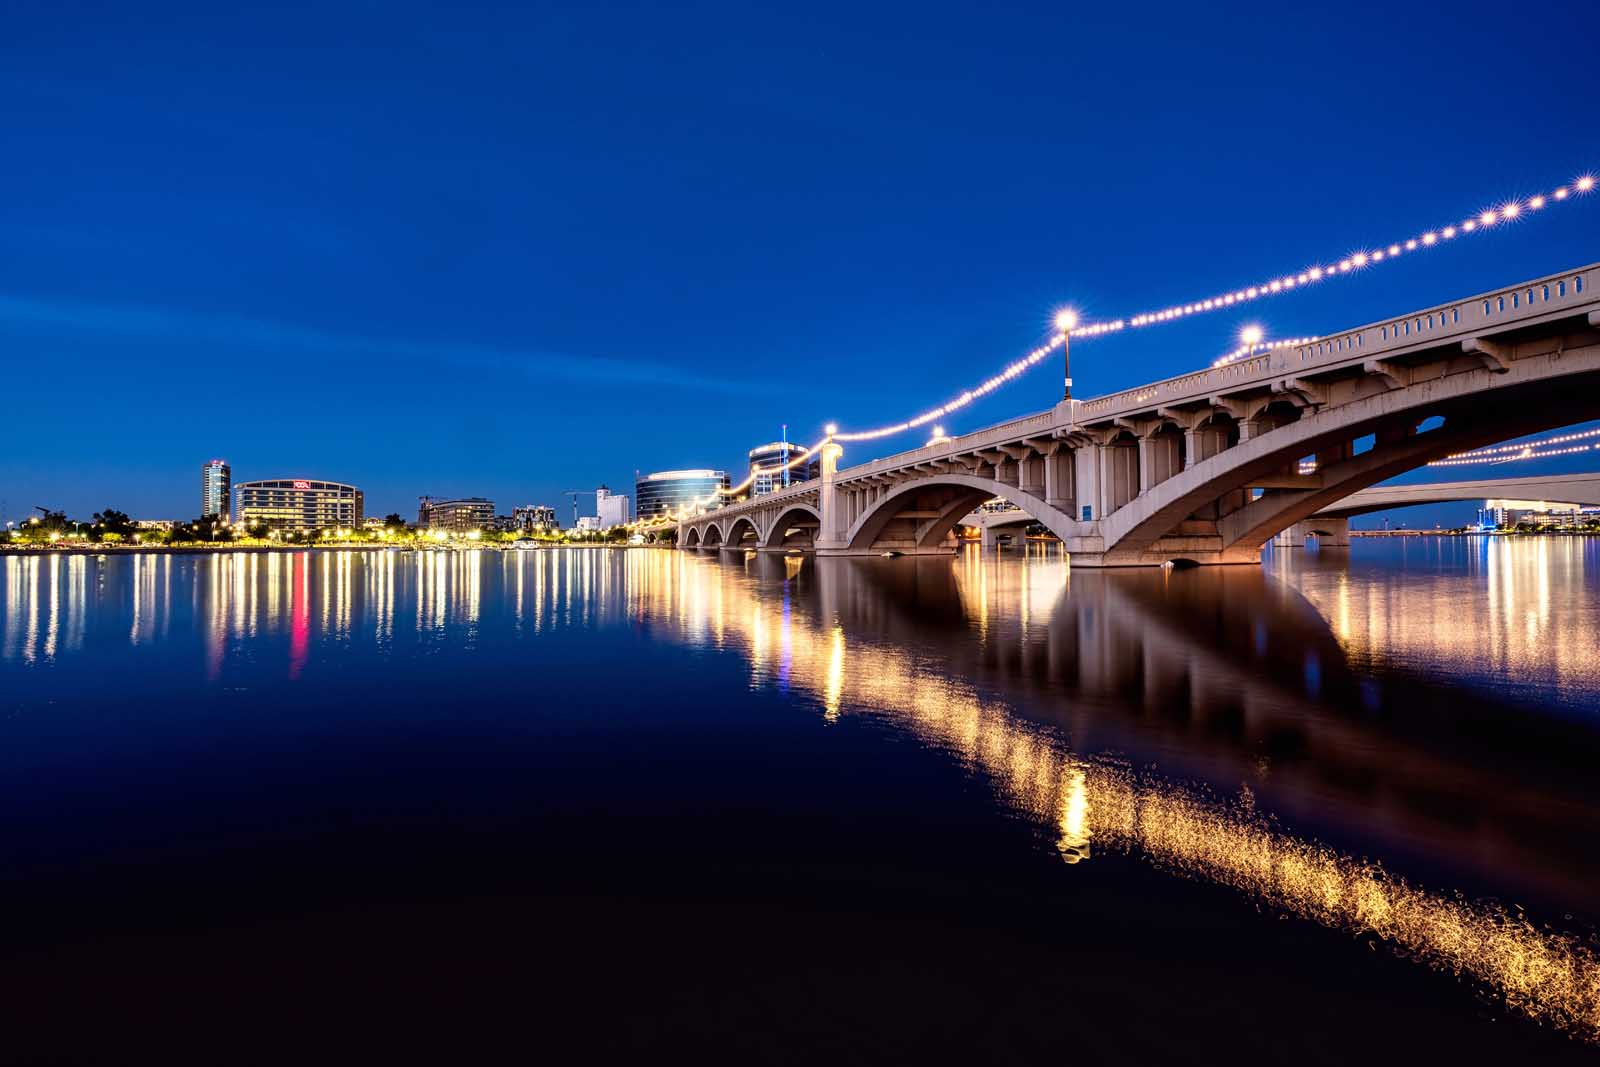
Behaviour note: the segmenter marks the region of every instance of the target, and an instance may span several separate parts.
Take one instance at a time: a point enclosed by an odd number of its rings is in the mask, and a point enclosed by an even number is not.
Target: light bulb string
[[[1066,332],[1056,331],[1042,344],[1002,368],[1000,372],[930,410],[900,422],[866,430],[833,433],[836,441],[865,441],[891,436],[913,429],[965,407],[1026,372],[1071,339],[1089,339],[1133,328],[1142,328],[1231,307],[1302,288],[1335,277],[1352,274],[1412,252],[1442,246],[1460,236],[1504,227],[1500,224],[1540,212],[1553,204],[1564,203],[1594,190],[1595,177],[1586,174],[1547,193],[1503,202],[1499,207],[1485,210],[1475,216],[1367,251],[1362,251],[1236,290],[1123,318],[1074,326]],[[1244,356],[1237,353],[1223,358],[1216,366]]]

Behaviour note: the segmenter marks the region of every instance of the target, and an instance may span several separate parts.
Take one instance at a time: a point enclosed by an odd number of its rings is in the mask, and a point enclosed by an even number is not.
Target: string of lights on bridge
[[[1571,454],[1600,449],[1600,443],[1571,445],[1571,442],[1600,439],[1600,429],[1590,429],[1555,436],[1536,441],[1497,446],[1455,454],[1433,462],[1428,466],[1455,466],[1516,461]]]
[[[1600,450],[1600,429],[1590,429],[1553,436],[1539,440],[1489,447],[1450,455],[1426,465],[1432,467],[1447,467],[1504,463],[1582,453]],[[1315,472],[1318,466],[1314,460],[1302,460],[1298,465],[1299,474],[1309,474]],[[1593,443],[1573,444],[1587,440]]]
[[[1247,327],[1244,333],[1244,343],[1238,348],[1214,361],[1212,367],[1225,366],[1243,359],[1268,352],[1277,347],[1292,347],[1311,344],[1322,339],[1316,336],[1278,340],[1265,340],[1259,327]]]
[[[938,406],[903,421],[865,430],[843,432],[830,430],[831,439],[842,442],[859,442],[893,436],[943,418],[1017,378],[1073,339],[1085,339],[1170,322],[1196,315],[1217,311],[1303,288],[1332,278],[1348,275],[1420,251],[1442,246],[1462,236],[1489,231],[1593,191],[1597,179],[1588,173],[1547,193],[1507,200],[1474,216],[1369,250],[1359,252],[1236,290],[1122,318],[1094,323],[1081,323],[1071,309],[1058,313],[1054,331],[1048,339],[992,376]],[[1223,358],[1227,363],[1251,353],[1235,353]],[[1277,344],[1306,343],[1309,339]]]

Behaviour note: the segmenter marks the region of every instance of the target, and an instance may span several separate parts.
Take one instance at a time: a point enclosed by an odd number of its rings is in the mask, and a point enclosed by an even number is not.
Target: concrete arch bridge
[[[815,551],[823,555],[927,554],[948,552],[953,527],[985,500],[1002,496],[1061,539],[1076,566],[1150,565],[1178,559],[1202,564],[1259,563],[1261,549],[1274,536],[1381,482],[1449,454],[1600,417],[1600,270],[1597,264],[1440,305],[1317,340],[1086,401],[1063,401],[1051,410],[842,470],[840,445],[823,446],[820,479],[680,522],[680,547]],[[1316,462],[1313,473],[1300,473],[1301,460]]]

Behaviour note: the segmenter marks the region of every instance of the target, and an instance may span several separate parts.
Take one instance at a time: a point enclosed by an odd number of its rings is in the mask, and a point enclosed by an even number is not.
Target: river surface
[[[1600,1034],[1600,540],[1361,538],[1352,550],[1270,552],[1261,568],[1074,572],[1059,551],[894,560],[812,559],[645,549],[0,556],[0,985],[6,1062],[351,1062],[496,1062],[553,1055],[591,1061],[689,1054],[739,1062],[1117,1062],[1592,1062]]]

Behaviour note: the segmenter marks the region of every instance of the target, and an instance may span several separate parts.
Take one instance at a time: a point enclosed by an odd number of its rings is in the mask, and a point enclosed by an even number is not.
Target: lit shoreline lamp
[[[1078,325],[1078,316],[1074,310],[1064,309],[1057,313],[1054,320],[1056,328],[1060,331],[1062,340],[1064,379],[1063,402],[1071,399],[1072,376],[1071,378],[1069,349],[1070,341],[1070,332]]]

